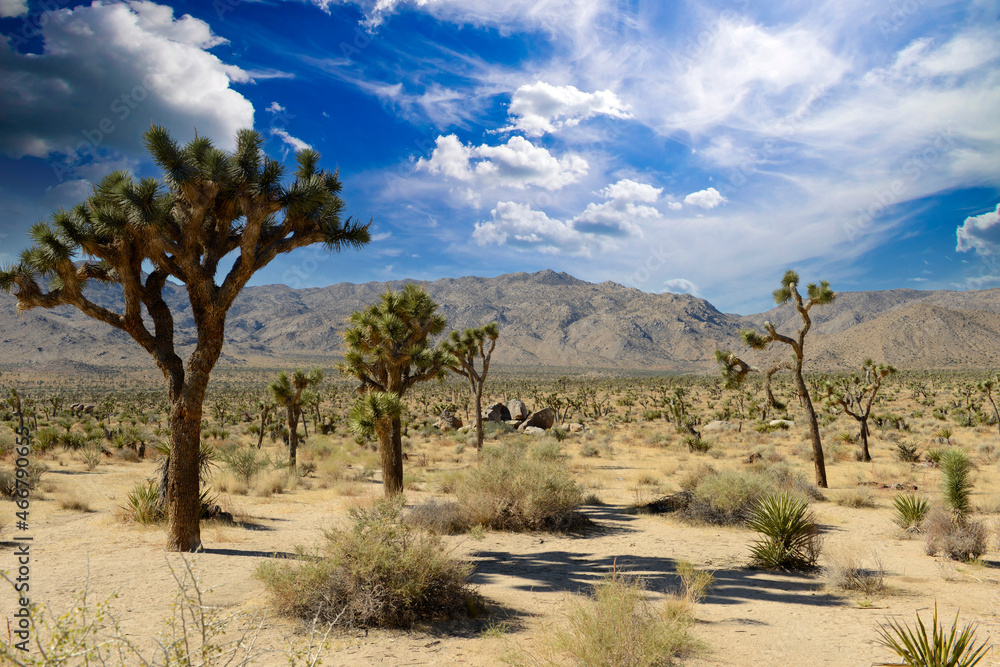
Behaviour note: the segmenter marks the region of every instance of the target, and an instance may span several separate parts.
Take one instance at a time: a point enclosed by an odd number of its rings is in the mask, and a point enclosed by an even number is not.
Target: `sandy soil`
[[[867,665],[891,661],[891,655],[876,644],[876,624],[890,617],[912,623],[916,610],[928,619],[935,603],[949,622],[960,609],[962,622],[978,621],[980,638],[1000,636],[1000,558],[995,547],[979,564],[965,565],[925,555],[923,540],[902,539],[891,520],[891,491],[877,492],[879,508],[853,509],[828,502],[813,504],[825,536],[824,553],[876,551],[887,573],[892,594],[869,601],[830,587],[822,574],[775,574],[745,568],[753,533],[745,529],[687,525],[670,516],[639,515],[625,511],[636,495],[635,475],[645,469],[663,469],[667,451],[637,448],[611,465],[586,465],[579,474],[590,479],[603,473],[599,494],[608,504],[584,509],[596,526],[582,535],[488,533],[479,541],[466,536],[446,538],[455,555],[475,562],[474,582],[494,610],[491,617],[415,631],[348,632],[334,635],[323,665],[493,665],[503,662],[536,664],[551,628],[563,621],[567,601],[584,593],[613,567],[645,577],[653,596],[678,586],[674,565],[680,559],[714,572],[715,584],[696,609],[696,633],[707,649],[685,663],[691,665]],[[181,555],[164,553],[162,529],[125,526],[113,517],[128,488],[153,471],[152,462],[105,464],[90,472],[68,453],[52,461],[42,497],[32,500],[32,593],[58,614],[69,608],[77,592],[86,586],[93,602],[116,592],[112,605],[127,636],[146,647],[172,607],[176,586],[170,567],[182,570]],[[245,527],[203,525],[205,552],[192,559],[210,603],[252,615],[266,614],[264,587],[251,575],[258,564],[274,555],[292,556],[294,545],[318,545],[324,528],[345,518],[345,508],[364,499],[336,494],[334,489],[303,488],[266,498],[235,496],[228,500],[247,520]],[[281,650],[290,642],[303,642],[295,623],[267,614],[257,643],[273,651],[259,665],[287,665]],[[832,466],[830,496],[856,485],[849,480],[869,470],[861,463]],[[68,497],[86,498],[89,511],[62,509],[59,502]],[[0,544],[0,569],[13,567],[13,545]],[[15,600],[9,591],[0,596],[0,616],[9,617]],[[364,495],[376,496],[381,488],[377,478],[364,486]],[[1000,650],[994,650],[980,665],[1000,665]],[[422,501],[430,491],[409,491],[410,503]],[[483,632],[504,622],[505,632]],[[3,537],[8,540],[15,531],[8,525]]]

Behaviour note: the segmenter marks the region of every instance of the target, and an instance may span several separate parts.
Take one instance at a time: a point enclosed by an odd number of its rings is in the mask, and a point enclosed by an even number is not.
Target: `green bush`
[[[893,501],[896,512],[894,520],[905,532],[918,532],[922,523],[928,512],[929,504],[927,497],[909,493],[896,495]]]
[[[920,460],[919,450],[917,445],[904,440],[896,443],[894,454],[900,462],[907,462],[914,463]]]
[[[260,564],[255,576],[263,582],[278,612],[301,619],[350,627],[410,627],[413,623],[477,612],[482,599],[467,586],[472,567],[449,558],[439,538],[412,530],[401,519],[403,499],[380,499],[371,509],[351,509],[352,525],[345,529],[334,529],[326,533],[326,541],[321,553],[308,555],[296,566],[273,560]]]
[[[971,508],[970,497],[973,485],[971,480],[972,464],[968,457],[962,450],[952,449],[944,453],[941,459],[942,481],[942,491],[946,502],[955,513],[962,515],[967,514]]]
[[[989,650],[986,640],[976,646],[975,641],[976,624],[968,624],[958,632],[958,613],[947,635],[945,629],[938,619],[937,603],[935,606],[931,635],[917,612],[917,629],[911,629],[908,625],[892,620],[879,626],[879,643],[897,655],[902,660],[902,664],[918,667],[972,667],[980,662]]]
[[[811,497],[821,497],[816,489],[786,462],[771,465],[755,465],[745,469],[717,472],[709,466],[701,467],[683,481],[682,488],[692,491],[691,503],[682,511],[682,516],[692,520],[725,525],[746,524],[760,499],[786,490],[805,500]]]
[[[751,561],[753,565],[767,569],[804,569],[814,566],[819,554],[818,528],[806,502],[787,493],[781,493],[763,498],[758,502],[748,523],[749,527],[759,532],[763,536],[751,546]]]
[[[268,457],[255,448],[249,447],[238,447],[221,453],[221,458],[226,465],[234,474],[248,485],[250,485],[252,478],[270,464]]]

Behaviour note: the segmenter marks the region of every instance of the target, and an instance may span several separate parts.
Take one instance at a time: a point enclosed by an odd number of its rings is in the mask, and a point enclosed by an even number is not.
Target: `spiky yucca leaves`
[[[767,569],[805,569],[815,565],[819,552],[818,529],[806,501],[783,492],[764,497],[759,501],[748,523],[749,527],[761,533],[763,537],[751,546],[751,557],[753,565]]]
[[[930,635],[923,621],[917,612],[917,627],[913,630],[906,624],[890,619],[884,624],[880,624],[878,630],[880,637],[877,642],[894,653],[903,661],[901,664],[917,667],[973,667],[983,659],[990,649],[985,640],[977,646],[975,642],[975,634],[978,624],[967,624],[959,633],[958,628],[958,613],[947,635],[943,626],[938,619],[938,609],[935,603],[933,625]]]
[[[298,369],[293,372],[290,377],[287,372],[280,372],[277,380],[269,385],[268,390],[276,403],[285,407],[286,415],[286,422],[289,432],[289,466],[294,469],[297,463],[298,432],[297,425],[302,413],[302,405],[307,397],[306,392],[317,387],[323,380],[323,370],[314,367],[308,374]]]
[[[387,290],[376,303],[364,310],[353,313],[349,320],[349,326],[343,334],[347,348],[344,362],[337,366],[341,372],[360,381],[358,392],[362,397],[373,392],[385,392],[401,398],[409,388],[418,383],[443,377],[448,356],[444,351],[429,346],[428,339],[442,332],[446,324],[445,319],[436,313],[437,305],[423,288],[411,283],[398,292]],[[385,494],[390,496],[402,493],[402,445],[400,415],[388,419],[390,429],[386,432],[376,428],[382,462]]]
[[[499,332],[497,323],[493,322],[477,328],[469,328],[462,332],[452,331],[448,339],[441,342],[441,348],[448,356],[445,363],[450,370],[468,379],[476,410],[477,449],[481,450],[483,444],[482,399],[483,388],[489,369],[492,352],[494,351]],[[475,367],[477,359],[481,360],[481,371]]]
[[[749,330],[741,331],[741,338],[745,345],[754,350],[765,350],[775,341],[792,347],[793,357],[792,362],[786,361],[774,363],[765,373],[765,386],[769,406],[778,405],[770,389],[771,375],[785,368],[794,372],[799,395],[802,401],[810,431],[817,486],[827,488],[825,464],[818,423],[809,393],[802,372],[804,357],[804,339],[811,327],[809,312],[813,306],[831,303],[836,297],[836,293],[831,290],[828,281],[807,285],[807,297],[804,301],[797,288],[799,277],[796,272],[788,269],[782,279],[782,286],[773,292],[774,302],[779,305],[792,301],[802,320],[803,324],[794,337],[781,335],[770,322],[764,322],[765,333]],[[727,388],[739,388],[750,373],[761,372],[739,358],[734,352],[717,350],[716,355]]]
[[[970,497],[973,486],[971,478],[973,466],[967,454],[959,449],[950,449],[941,458],[942,482],[942,491],[946,502],[955,514],[962,517],[968,514],[971,508],[971,502]]]
[[[310,149],[297,152],[298,167],[290,184],[284,184],[282,165],[262,153],[263,137],[249,128],[238,133],[235,152],[219,151],[208,138],[198,137],[181,148],[163,127],[153,126],[145,135],[146,147],[163,173],[163,180],[136,179],[124,172],[114,172],[94,186],[92,196],[69,211],[60,211],[30,231],[34,245],[21,253],[18,263],[0,269],[0,289],[16,292],[19,310],[71,305],[95,319],[126,332],[154,358],[166,381],[171,405],[170,426],[172,450],[166,496],[169,516],[168,549],[191,552],[200,548],[198,454],[204,397],[211,373],[220,356],[225,337],[226,314],[251,276],[281,254],[319,242],[336,251],[369,243],[368,225],[340,219],[343,208],[337,174],[317,169],[319,155]],[[162,295],[168,279],[184,285],[197,331],[195,347],[187,361],[181,360],[174,342],[174,316]],[[98,304],[86,297],[85,288],[92,279],[121,286],[124,308],[119,312]],[[234,257],[227,272],[216,276],[225,257]]]
[[[894,522],[907,532],[917,531],[927,514],[929,507],[929,502],[926,496],[919,496],[915,494],[910,493],[896,495],[893,501],[896,512]]]

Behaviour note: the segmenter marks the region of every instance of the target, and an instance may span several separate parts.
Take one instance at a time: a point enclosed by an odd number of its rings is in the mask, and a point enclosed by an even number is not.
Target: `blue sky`
[[[426,279],[556,269],[593,282],[610,280],[651,292],[691,292],[730,312],[762,311],[785,268],[796,268],[805,280],[828,279],[835,289],[962,289],[1000,286],[1000,8],[992,1],[678,2],[633,0],[433,0],[142,2],[0,1],[0,262],[9,263],[28,242],[25,231],[33,223],[88,196],[90,182],[117,168],[155,176],[141,146],[141,133],[153,122],[167,126],[181,141],[200,133],[229,148],[237,128],[253,125],[267,137],[267,151],[292,163],[294,149],[309,145],[323,153],[325,166],[339,166],[348,214],[374,220],[371,246],[334,256],[309,248],[279,259],[255,277],[254,284],[281,282],[297,287],[404,278]]]

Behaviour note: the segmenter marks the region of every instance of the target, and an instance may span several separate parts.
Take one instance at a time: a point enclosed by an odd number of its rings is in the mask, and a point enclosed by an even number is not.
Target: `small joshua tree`
[[[378,436],[386,497],[397,495],[403,491],[401,415],[403,411],[402,397],[414,384],[443,377],[446,358],[444,351],[429,347],[428,339],[441,333],[446,325],[445,319],[436,313],[437,305],[423,289],[413,284],[407,284],[400,292],[387,290],[376,303],[364,310],[353,313],[343,335],[347,346],[344,362],[337,367],[341,372],[360,381],[357,391],[360,396],[349,416],[351,428],[357,433]]]
[[[993,408],[998,427],[998,431],[1000,431],[1000,413],[994,400],[992,393],[997,387],[997,380],[993,379],[989,379],[979,383],[978,388],[987,398]]]
[[[821,488],[828,488],[824,457],[817,419],[802,371],[804,359],[804,339],[811,327],[810,311],[813,306],[831,303],[837,295],[830,289],[828,281],[822,281],[819,285],[812,283],[807,286],[807,299],[803,300],[797,288],[799,277],[795,271],[788,269],[782,279],[782,286],[773,292],[774,302],[780,305],[791,301],[804,323],[793,338],[778,333],[770,322],[764,322],[765,334],[750,330],[741,331],[741,337],[745,344],[756,350],[767,349],[774,341],[790,346],[793,352],[793,360],[776,363],[764,374],[769,380],[775,371],[788,367],[793,371],[808,423],[813,448],[816,483]],[[741,386],[749,373],[760,372],[742,360],[733,352],[720,350],[715,353],[728,389]],[[774,401],[768,384],[769,400]]]
[[[302,413],[302,405],[310,398],[307,394],[308,390],[313,390],[323,381],[323,373],[321,369],[315,367],[307,374],[300,370],[295,370],[291,376],[285,372],[281,372],[276,381],[269,385],[269,391],[277,404],[284,406],[286,414],[286,422],[289,432],[289,466],[294,469],[297,462],[298,433],[297,428],[299,419]]]
[[[483,388],[489,369],[492,352],[494,351],[499,332],[497,323],[493,322],[478,328],[467,328],[464,332],[452,331],[448,340],[442,341],[441,347],[449,356],[446,364],[450,370],[468,379],[475,405],[477,440],[477,449],[481,449],[483,444],[482,402]],[[481,360],[481,370],[476,369],[476,360]]]
[[[129,334],[154,360],[166,380],[170,405],[170,449],[167,492],[169,550],[194,551],[200,547],[199,448],[204,401],[209,379],[223,349],[227,313],[248,281],[280,254],[320,242],[333,251],[369,243],[368,225],[340,219],[343,206],[337,174],[317,169],[320,155],[311,149],[296,152],[298,167],[291,183],[284,183],[283,166],[262,153],[263,136],[250,129],[238,132],[235,153],[218,150],[206,137],[197,137],[184,147],[178,146],[163,127],[153,126],[145,135],[145,145],[164,174],[163,182],[150,178],[139,180],[124,172],[113,172],[95,186],[92,196],[71,210],[54,213],[51,224],[39,223],[30,230],[34,246],[23,251],[17,264],[0,269],[0,290],[15,290],[19,310],[73,305],[88,316]],[[194,348],[186,362],[176,349],[174,316],[162,292],[170,279],[184,287],[196,331]],[[92,300],[86,289],[91,280],[118,286],[124,307],[116,311]],[[218,269],[231,266],[223,275]]]
[[[826,382],[825,387],[827,404],[846,413],[859,422],[862,451],[862,461],[871,462],[868,438],[869,434],[868,421],[874,401],[884,378],[896,372],[896,368],[889,364],[880,364],[876,366],[871,359],[867,359],[862,366],[865,376],[864,380],[856,374],[837,382]]]

